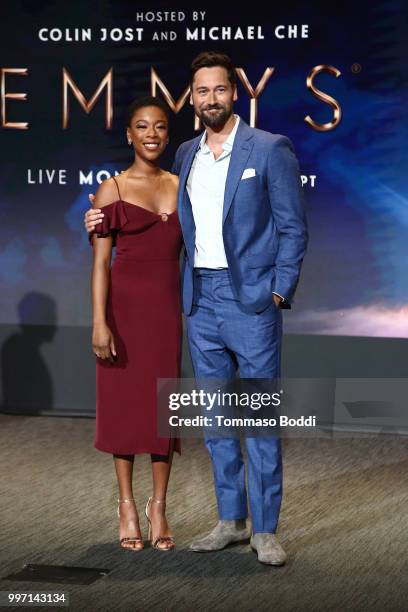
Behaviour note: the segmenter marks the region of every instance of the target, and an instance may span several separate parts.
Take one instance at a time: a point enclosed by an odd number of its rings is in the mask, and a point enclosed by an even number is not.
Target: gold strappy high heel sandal
[[[144,546],[143,539],[140,537],[133,536],[131,537],[124,537],[120,539],[120,546],[126,550],[138,551],[142,550]],[[118,498],[117,514],[120,520],[120,512],[119,508],[121,503],[132,502],[136,501],[133,498],[123,499],[122,500]],[[141,543],[141,546],[122,546],[126,542],[130,542]]]
[[[160,504],[166,504],[165,500],[160,500],[154,499],[150,497],[147,502],[145,511],[146,517],[148,521],[149,526],[148,533],[148,538],[151,543],[151,547],[162,551],[166,551],[173,550],[175,546],[175,539],[171,536],[158,536],[153,542],[152,533],[152,529],[151,520],[149,514],[149,509],[150,505],[154,502]],[[160,546],[161,543],[165,544],[165,546]]]

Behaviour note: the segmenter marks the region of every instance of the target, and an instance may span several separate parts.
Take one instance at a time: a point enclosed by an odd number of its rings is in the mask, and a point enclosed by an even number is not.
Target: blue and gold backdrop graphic
[[[126,168],[132,157],[125,138],[125,111],[130,100],[151,92],[152,69],[176,102],[188,85],[190,60],[205,48],[227,52],[237,67],[242,69],[254,89],[268,68],[274,69],[257,101],[256,127],[291,137],[301,165],[311,240],[293,310],[285,315],[285,330],[290,333],[359,336],[408,337],[408,244],[407,67],[407,5],[401,1],[343,2],[292,2],[270,5],[268,11],[255,3],[245,15],[228,3],[184,7],[157,2],[141,3],[122,0],[73,2],[19,0],[3,8],[0,26],[1,109],[0,144],[0,311],[2,324],[33,324],[83,326],[90,325],[89,281],[91,254],[82,220],[88,205],[88,194],[97,190],[98,181]],[[171,113],[171,141],[162,164],[169,169],[178,144],[195,135],[193,110],[187,101],[178,113]],[[305,82],[313,68],[323,65],[337,69],[337,77],[325,70],[314,76],[314,87],[334,99],[341,110],[341,119],[334,128],[319,132],[304,120],[308,115],[320,125],[333,121],[334,106],[317,98]],[[107,112],[107,86],[103,89],[90,113],[83,111],[74,88],[89,102],[106,75],[110,75],[112,102]],[[250,122],[250,98],[240,79],[236,112]],[[67,86],[67,105],[63,93],[64,70],[76,87]],[[159,85],[158,95],[165,97]]]

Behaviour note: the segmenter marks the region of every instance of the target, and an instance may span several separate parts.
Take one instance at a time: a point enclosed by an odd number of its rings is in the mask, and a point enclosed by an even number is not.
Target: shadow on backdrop
[[[1,368],[3,395],[2,402],[2,409],[9,413],[37,414],[42,411],[52,409],[54,402],[54,393],[51,375],[41,351],[42,344],[53,341],[57,328],[57,310],[55,301],[47,295],[37,292],[30,292],[25,295],[19,303],[17,308],[20,331],[9,336],[2,346],[1,355]],[[31,324],[32,320],[44,324]]]

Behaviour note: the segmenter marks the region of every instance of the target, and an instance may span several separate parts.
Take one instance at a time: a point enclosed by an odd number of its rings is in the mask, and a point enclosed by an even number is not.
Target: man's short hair
[[[221,67],[226,68],[228,79],[234,89],[236,86],[236,73],[235,68],[229,56],[220,52],[210,51],[206,51],[199,54],[193,61],[191,66],[190,87],[193,83],[195,74],[199,69],[206,67],[208,68],[213,67]]]

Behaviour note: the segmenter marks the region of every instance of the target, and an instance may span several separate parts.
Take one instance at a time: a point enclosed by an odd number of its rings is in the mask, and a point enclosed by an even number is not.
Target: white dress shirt
[[[215,160],[213,153],[206,143],[206,130],[202,137],[187,180],[187,191],[190,198],[196,230],[194,262],[194,267],[201,267],[217,269],[228,267],[222,236],[222,225],[224,193],[233,144],[239,122],[239,116],[235,114],[235,125],[222,146],[223,150],[222,154]]]

